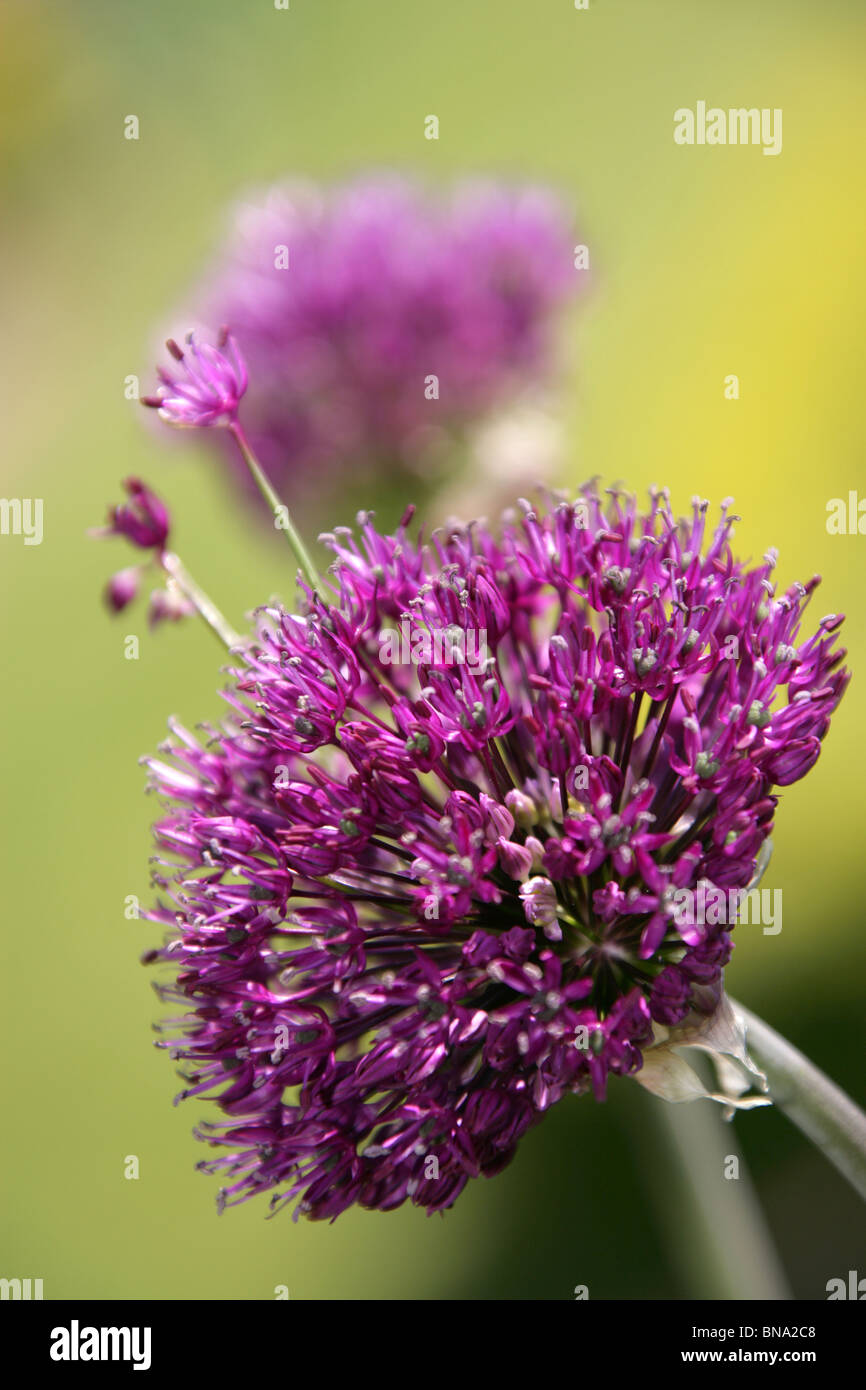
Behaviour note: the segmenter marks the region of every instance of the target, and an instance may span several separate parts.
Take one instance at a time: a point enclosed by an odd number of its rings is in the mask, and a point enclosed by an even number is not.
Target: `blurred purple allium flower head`
[[[677,521],[664,491],[654,491],[646,512],[617,490],[603,497],[587,486],[576,500],[510,516],[499,538],[481,524],[422,536],[378,533],[369,517],[327,539],[335,556],[330,584],[308,590],[302,615],[269,606],[227,694],[232,715],[203,742],[176,724],[164,758],[149,760],[154,784],[169,804],[157,827],[161,903],[149,916],[170,928],[166,945],[148,954],[173,972],[161,992],[180,1014],[165,1045],[185,1064],[185,1096],[212,1096],[226,1117],[199,1135],[222,1153],[200,1166],[224,1176],[223,1204],[264,1192],[314,1218],[333,1218],[352,1204],[389,1210],[408,1199],[432,1212],[450,1206],[470,1178],[500,1172],[526,1130],[568,1092],[604,1097],[609,1076],[638,1074],[656,1027],[691,1026],[718,1008],[732,923],[680,924],[673,895],[704,882],[724,890],[748,886],[772,826],[778,786],[798,780],[814,763],[847,680],[833,615],[806,636],[802,617],[818,581],[777,591],[772,551],[755,566],[734,559],[727,503],[716,529],[707,531],[705,502]],[[478,662],[459,660],[471,637]]]
[[[329,474],[334,479],[369,469],[429,467],[440,442],[478,420],[490,407],[548,374],[555,357],[555,314],[585,274],[575,270],[571,230],[565,210],[548,190],[475,183],[459,186],[450,197],[423,190],[410,181],[393,177],[366,178],[326,193],[301,183],[274,188],[237,209],[230,236],[208,277],[186,308],[203,325],[229,322],[250,368],[252,381],[245,405],[245,424],[250,444],[276,486],[294,496]]]

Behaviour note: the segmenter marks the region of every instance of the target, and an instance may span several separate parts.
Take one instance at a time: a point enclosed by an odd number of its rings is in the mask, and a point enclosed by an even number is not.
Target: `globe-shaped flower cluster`
[[[149,915],[171,928],[164,947],[147,955],[172,970],[161,990],[179,1014],[164,1044],[183,1062],[187,1095],[213,1097],[225,1118],[199,1132],[220,1154],[201,1166],[224,1175],[223,1204],[263,1191],[315,1218],[332,1218],[352,1204],[388,1210],[408,1199],[432,1211],[450,1206],[472,1176],[498,1173],[509,1161],[522,1134],[568,1091],[604,1097],[608,1077],[638,1072],[655,1023],[671,1027],[715,1009],[731,947],[730,925],[680,924],[673,896],[704,881],[722,889],[746,887],[775,815],[774,786],[792,784],[812,767],[847,679],[835,641],[840,617],[824,617],[810,637],[801,634],[802,613],[818,581],[776,592],[773,552],[751,568],[733,558],[727,505],[713,531],[698,500],[688,521],[674,518],[665,492],[654,491],[647,512],[616,491],[600,497],[589,487],[574,501],[522,507],[496,537],[485,525],[413,538],[408,517],[393,536],[378,533],[370,518],[327,539],[336,557],[328,585],[305,591],[302,614],[268,607],[227,693],[232,715],[201,741],[174,724],[169,758],[149,760],[155,785],[170,803],[158,827],[160,903]]]
[[[191,294],[195,319],[204,324],[230,323],[251,371],[244,422],[251,446],[276,486],[294,501],[313,484],[356,477],[360,469],[407,467],[424,475],[447,456],[442,443],[482,419],[491,407],[549,379],[555,359],[557,314],[581,284],[585,273],[575,269],[574,237],[566,209],[548,189],[481,182],[458,184],[449,196],[435,196],[410,180],[384,176],[351,181],[326,192],[303,182],[274,187],[238,206],[227,241],[203,284]],[[214,448],[227,441],[213,434]]]

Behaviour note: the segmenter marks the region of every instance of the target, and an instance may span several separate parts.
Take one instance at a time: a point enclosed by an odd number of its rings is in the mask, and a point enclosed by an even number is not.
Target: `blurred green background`
[[[816,770],[782,797],[769,884],[785,891],[781,936],[745,929],[728,974],[731,990],[797,1043],[863,1103],[865,945],[862,920],[863,663],[866,538],[827,536],[826,501],[866,487],[862,430],[864,36],[866,13],[855,0],[640,0],[504,4],[489,0],[292,0],[289,12],[234,0],[80,0],[75,6],[8,0],[0,12],[0,113],[3,496],[44,498],[44,543],[0,538],[5,715],[2,724],[5,975],[0,1275],[43,1277],[46,1297],[269,1299],[280,1283],[296,1298],[569,1298],[580,1283],[596,1298],[705,1296],[715,1289],[685,1231],[683,1180],[658,1126],[658,1105],[629,1081],[613,1086],[608,1104],[566,1100],[527,1139],[505,1175],[472,1185],[445,1219],[350,1212],[332,1226],[264,1220],[263,1204],[215,1215],[216,1182],[192,1171],[203,1152],[189,1133],[206,1104],[172,1108],[173,1069],[149,1044],[157,1004],[138,959],[154,928],[123,919],[126,894],[148,895],[149,813],[138,756],[160,741],[169,712],[190,723],[218,712],[219,657],[210,635],[187,623],[150,638],[139,613],[110,622],[98,602],[103,580],[126,559],[121,547],[85,541],[126,474],[140,473],[173,501],[178,549],[233,621],[277,588],[281,554],[239,517],[203,454],[160,447],[122,391],[128,373],[150,382],[155,332],[214,247],[226,202],[249,186],[294,173],[328,179],[388,166],[438,180],[475,173],[549,180],[573,202],[592,257],[592,292],[569,324],[575,365],[568,383],[569,482],[597,473],[637,490],[667,482],[680,509],[696,494],[736,497],[742,553],[781,547],[780,582],[824,574],[815,616],[845,608],[854,679]],[[827,1279],[866,1266],[865,1212],[834,1171],[773,1111],[752,1111],[734,1122],[796,1295],[822,1298]],[[784,108],[784,150],[776,159],[755,148],[681,148],[672,143],[673,110],[696,103]],[[123,659],[125,633],[141,634],[141,660]],[[440,116],[439,142],[422,138],[427,113]],[[123,139],[123,118],[138,114],[141,140]],[[740,400],[723,398],[726,374],[740,376]],[[140,1181],[122,1176],[128,1154],[140,1157]]]

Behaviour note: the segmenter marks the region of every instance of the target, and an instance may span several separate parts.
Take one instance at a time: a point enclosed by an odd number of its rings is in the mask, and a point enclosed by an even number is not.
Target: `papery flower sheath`
[[[704,881],[725,889],[749,884],[778,803],[773,787],[797,781],[814,763],[847,680],[833,614],[805,635],[802,617],[819,580],[776,589],[774,551],[750,567],[734,558],[728,503],[713,531],[698,500],[688,520],[677,520],[662,490],[643,512],[631,497],[585,488],[576,501],[523,507],[497,535],[481,524],[421,537],[405,521],[394,535],[379,534],[369,517],[327,539],[335,557],[329,582],[306,594],[301,614],[269,606],[227,692],[231,715],[202,741],[175,723],[165,755],[149,761],[153,783],[168,804],[156,828],[160,903],[149,915],[169,929],[166,945],[147,954],[171,974],[159,989],[178,1014],[162,1044],[184,1063],[185,1096],[211,1096],[225,1118],[198,1131],[220,1153],[200,1166],[223,1177],[223,1205],[264,1192],[314,1218],[332,1218],[353,1204],[390,1210],[408,1199],[432,1212],[450,1206],[470,1178],[500,1172],[528,1128],[569,1092],[603,1098],[610,1076],[638,1074],[655,1025],[672,1028],[714,1013],[731,947],[731,924],[680,924],[674,894]],[[417,634],[448,631],[449,643],[421,642],[427,664],[385,662],[380,635],[405,623]],[[471,666],[453,655],[461,632],[485,658]]]

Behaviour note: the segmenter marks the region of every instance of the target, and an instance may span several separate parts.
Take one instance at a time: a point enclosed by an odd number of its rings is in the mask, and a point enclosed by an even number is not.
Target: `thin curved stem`
[[[677,1188],[677,1205],[671,1206],[669,1185],[665,1184],[657,1198],[660,1219],[672,1252],[682,1270],[694,1297],[730,1300],[786,1300],[792,1297],[773,1239],[732,1126],[725,1123],[716,1106],[700,1101],[683,1105],[653,1101],[647,1107],[648,1116],[658,1125]],[[727,1171],[735,1159],[733,1174]]]
[[[164,551],[159,558],[163,570],[192,604],[223,645],[230,650],[241,646],[243,639],[231,626],[227,620],[205,592],[192,577],[177,555],[172,552]]]
[[[279,497],[257,459],[240,425],[236,421],[230,428],[252,478],[273,515],[278,529],[282,530],[304,576],[312,589],[321,589],[321,579],[292,520],[288,509]]]
[[[731,1000],[734,1009],[744,1022],[749,1053],[767,1077],[770,1094],[775,1104],[825,1155],[860,1194],[866,1200],[866,1114],[833,1082],[783,1037],[737,1001]]]

